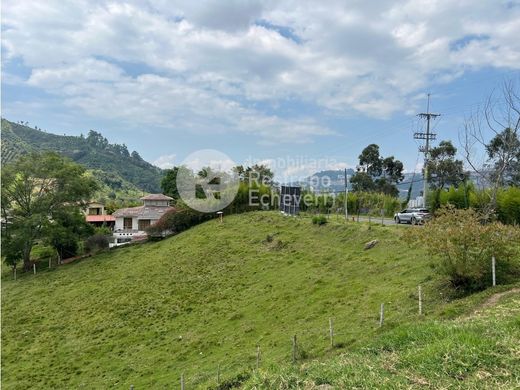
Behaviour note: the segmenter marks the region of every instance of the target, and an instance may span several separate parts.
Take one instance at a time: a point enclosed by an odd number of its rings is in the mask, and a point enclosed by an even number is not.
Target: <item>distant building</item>
[[[125,208],[116,210],[112,215],[115,219],[115,223],[114,236],[116,241],[116,245],[126,243],[132,241],[144,239],[147,237],[146,228],[156,223],[166,212],[175,209],[169,205],[173,198],[162,194],[151,194],[141,198],[143,205],[138,207]]]
[[[85,210],[86,220],[89,223],[97,227],[105,226],[111,229],[114,229],[115,223],[115,217],[111,215],[107,215],[103,204],[96,202],[90,202]]]

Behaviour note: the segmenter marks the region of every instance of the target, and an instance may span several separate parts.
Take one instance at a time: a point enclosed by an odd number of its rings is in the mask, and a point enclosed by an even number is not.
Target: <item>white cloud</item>
[[[67,104],[100,119],[112,118],[138,125],[151,124],[170,128],[176,131],[213,132],[239,132],[256,136],[262,142],[306,142],[333,132],[303,113],[289,115],[277,109],[285,103],[301,102],[315,106],[326,115],[349,115],[357,113],[385,119],[396,112],[408,112],[415,102],[416,94],[433,82],[447,82],[463,75],[466,70],[487,67],[520,69],[520,8],[517,4],[492,1],[451,0],[425,0],[362,2],[329,1],[325,3],[302,1],[262,2],[258,1],[226,2],[212,0],[197,2],[156,0],[145,3],[139,1],[113,2],[79,0],[65,5],[62,1],[26,2],[8,0],[3,3],[3,25],[2,43],[6,54],[4,62],[19,59],[32,70],[28,84],[59,96]],[[135,73],[128,69],[129,64],[142,71]]]
[[[155,161],[154,159],[153,164],[163,169],[173,168],[175,165],[176,159],[176,155],[174,154],[171,154],[167,155],[159,156]]]

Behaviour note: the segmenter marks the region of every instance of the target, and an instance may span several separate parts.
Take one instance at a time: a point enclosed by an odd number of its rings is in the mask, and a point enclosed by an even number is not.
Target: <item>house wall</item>
[[[116,217],[115,228],[115,230],[123,230],[124,228],[124,217]],[[138,226],[137,217],[133,217],[132,220],[132,229],[137,230],[138,228]]]

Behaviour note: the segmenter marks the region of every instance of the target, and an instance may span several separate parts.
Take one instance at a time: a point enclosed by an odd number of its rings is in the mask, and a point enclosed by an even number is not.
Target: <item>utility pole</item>
[[[427,207],[426,201],[427,197],[428,183],[427,177],[428,175],[427,168],[429,155],[430,145],[430,141],[436,140],[436,134],[430,131],[430,125],[431,119],[437,118],[441,114],[436,114],[430,113],[430,93],[428,93],[427,113],[419,113],[418,116],[426,119],[426,133],[420,132],[414,133],[414,139],[418,139],[425,140],[425,145],[420,147],[419,151],[424,153],[424,165],[423,172],[424,170],[423,187],[423,207]]]
[[[345,191],[345,200],[344,204],[345,210],[345,218],[348,223],[348,180],[347,171],[346,167],[344,173]]]

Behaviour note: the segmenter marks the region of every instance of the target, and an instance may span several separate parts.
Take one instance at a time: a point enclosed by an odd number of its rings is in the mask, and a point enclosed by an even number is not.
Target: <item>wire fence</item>
[[[208,388],[213,389],[226,389],[236,387],[253,375],[258,370],[283,365],[298,364],[313,358],[321,356],[325,353],[341,350],[355,343],[359,331],[352,330],[352,326],[343,318],[339,320],[333,317],[323,319],[323,326],[306,328],[292,334],[288,329],[286,341],[282,347],[285,352],[280,353],[280,348],[269,348],[269,341],[255,346],[251,345],[248,349],[244,346],[237,349],[242,351],[237,357],[235,362],[230,364],[214,364],[213,370],[179,369],[160,376],[152,375],[153,379],[152,383],[147,382],[147,386],[165,386],[184,389]],[[429,309],[437,308],[442,301],[431,291],[426,295],[422,285],[413,290],[399,302],[383,301],[378,307],[373,305],[370,309],[372,314],[369,318],[365,331],[366,335],[375,336],[383,330],[390,329],[397,325],[412,321],[420,321],[427,313]],[[139,390],[138,385],[128,384],[130,389]]]

